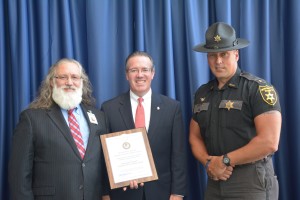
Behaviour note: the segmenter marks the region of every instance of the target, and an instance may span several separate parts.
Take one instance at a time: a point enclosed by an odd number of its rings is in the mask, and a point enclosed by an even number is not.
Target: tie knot
[[[143,98],[141,97],[140,98],[139,96],[138,101],[140,105],[143,101]]]
[[[73,113],[74,109],[70,109],[69,111],[68,109],[68,115],[71,115]]]

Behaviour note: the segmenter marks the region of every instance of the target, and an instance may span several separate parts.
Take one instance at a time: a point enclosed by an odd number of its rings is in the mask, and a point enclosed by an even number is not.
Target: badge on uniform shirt
[[[231,109],[238,110],[242,110],[243,102],[244,101],[236,100],[228,100],[224,99],[223,101],[222,99],[219,105],[219,108],[227,109],[229,112]]]
[[[98,124],[97,119],[93,113],[91,113],[93,112],[89,110],[87,113],[89,118],[90,122],[94,124]]]
[[[234,106],[234,102],[233,102],[229,100],[230,101],[226,102],[225,106],[227,110],[228,108],[228,112],[231,108],[234,108],[233,104]]]
[[[275,104],[277,101],[277,95],[275,90],[273,86],[270,86],[266,85],[264,86],[259,86],[259,90],[262,97],[265,102],[270,105],[275,105]]]

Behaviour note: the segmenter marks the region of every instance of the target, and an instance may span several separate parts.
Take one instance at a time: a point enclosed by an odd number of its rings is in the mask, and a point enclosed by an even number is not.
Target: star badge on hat
[[[218,35],[217,34],[214,38],[215,43],[216,42],[220,42],[221,41],[221,37]]]
[[[206,30],[205,37],[206,42],[204,43],[199,44],[194,47],[193,50],[200,52],[207,52],[205,53],[214,52],[221,52],[240,49],[245,47],[248,46],[249,42],[248,40],[236,37],[236,33],[234,28],[230,25],[222,22],[217,22],[213,24]]]

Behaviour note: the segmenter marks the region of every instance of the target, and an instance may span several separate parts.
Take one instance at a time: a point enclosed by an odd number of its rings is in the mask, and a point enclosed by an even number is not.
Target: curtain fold
[[[249,39],[250,46],[240,51],[239,66],[244,70],[248,71],[269,81],[277,88],[282,106],[283,122],[279,151],[274,155],[275,170],[279,178],[281,200],[300,199],[300,173],[298,169],[300,165],[300,128],[299,121],[300,81],[298,77],[300,73],[299,63],[300,41],[299,33],[300,29],[300,1],[294,0],[166,0],[128,0],[124,1],[114,0],[45,0],[41,1],[27,0],[0,0],[0,131],[0,199],[9,199],[7,184],[7,165],[10,152],[13,131],[21,111],[27,107],[37,94],[38,88],[48,71],[49,67],[59,59],[65,57],[73,58],[82,63],[92,83],[98,107],[106,100],[128,90],[128,85],[125,75],[125,58],[135,50],[147,51],[153,56],[156,72],[152,87],[153,91],[164,94],[180,101],[185,122],[187,140],[188,138],[188,127],[192,112],[193,94],[199,86],[212,78],[206,59],[206,55],[192,51],[193,46],[205,41],[205,32],[209,25],[217,21],[222,21],[233,25],[239,37]],[[203,168],[193,157],[188,147],[189,193],[185,200],[202,200],[207,177]]]

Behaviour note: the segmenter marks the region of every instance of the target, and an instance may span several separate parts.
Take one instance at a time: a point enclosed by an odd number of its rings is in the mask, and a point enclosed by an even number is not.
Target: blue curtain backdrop
[[[136,50],[145,50],[153,56],[156,67],[156,75],[152,87],[155,92],[159,92],[181,101],[188,136],[188,125],[191,115],[193,96],[197,88],[212,78],[206,60],[206,55],[192,51],[193,46],[205,40],[204,35],[208,26],[214,22],[221,21],[232,24],[240,37],[250,39],[250,46],[240,51],[240,67],[269,81],[277,88],[280,96],[283,114],[283,124],[279,149],[274,158],[275,168],[280,184],[280,200],[300,199],[300,144],[299,105],[300,97],[300,81],[298,77],[300,73],[300,36],[300,1],[296,0],[111,0],[0,0],[0,154],[0,199],[5,200],[9,198],[7,179],[7,165],[10,152],[13,130],[18,120],[19,113],[34,99],[41,81],[45,76],[49,68],[54,62],[63,57],[75,58],[83,64],[92,82],[98,107],[104,101],[128,90],[128,85],[125,78],[124,61],[127,55]],[[189,194],[185,200],[202,200],[206,183],[206,176],[202,166],[194,159],[188,148],[189,155],[188,161],[189,179]]]

